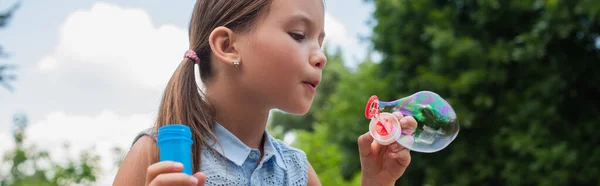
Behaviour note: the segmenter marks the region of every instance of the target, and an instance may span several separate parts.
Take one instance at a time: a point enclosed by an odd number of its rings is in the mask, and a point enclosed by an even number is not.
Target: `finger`
[[[193,176],[196,178],[197,178],[198,181],[197,186],[204,186],[205,183],[207,179],[206,175],[202,172],[197,172],[199,173],[195,173]]]
[[[153,180],[160,174],[168,173],[181,172],[183,169],[183,164],[179,163],[180,162],[166,161],[161,161],[163,162],[158,162],[153,164],[148,167],[146,175],[146,183],[148,184]]]
[[[410,151],[407,149],[405,148],[398,152],[392,152],[388,153],[389,158],[396,160],[397,163],[402,167],[408,167],[411,161]]]
[[[403,118],[404,116],[401,112],[398,111],[391,113],[399,119]]]
[[[371,155],[377,156],[378,155],[379,155],[383,148],[385,150],[384,148],[387,146],[384,146],[376,142],[372,142],[371,145]]]
[[[371,143],[372,145],[373,139],[372,137],[368,132],[360,136],[359,137],[357,143],[358,141],[359,152],[361,157],[365,157],[369,156],[372,152]]]
[[[398,112],[393,112],[392,115],[393,115],[399,120],[404,117],[402,113],[397,111]]]
[[[401,118],[399,122],[400,122],[402,129],[403,133],[407,134],[411,134],[413,133],[417,126],[417,121],[413,118],[415,117],[410,116],[406,116],[406,117]]]
[[[165,174],[161,174],[157,176],[152,181],[149,185],[150,186],[177,185],[183,185],[181,186],[187,185],[192,186],[196,186],[199,182],[197,178],[193,176],[190,176],[184,173],[167,173]]]
[[[404,149],[406,147],[404,147],[396,142],[392,143],[391,146],[390,144],[388,148],[391,149],[388,151],[393,152],[399,152],[399,151]]]

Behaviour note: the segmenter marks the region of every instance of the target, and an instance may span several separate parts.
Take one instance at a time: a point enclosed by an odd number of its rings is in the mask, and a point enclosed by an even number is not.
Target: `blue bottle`
[[[158,133],[158,137],[157,144],[159,148],[160,161],[171,161],[183,163],[184,167],[182,172],[192,176],[192,168],[191,145],[193,144],[191,132],[189,127],[185,125],[177,124],[171,124],[159,128]]]

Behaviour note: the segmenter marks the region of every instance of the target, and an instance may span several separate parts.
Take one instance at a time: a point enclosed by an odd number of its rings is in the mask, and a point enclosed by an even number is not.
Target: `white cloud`
[[[326,39],[324,43],[328,45],[329,45],[330,41],[333,46],[339,46],[344,48],[348,48],[352,43],[351,41],[352,39],[353,38],[349,37],[348,32],[346,27],[342,22],[332,15],[326,12],[325,17],[325,33],[327,34]]]
[[[19,81],[14,85],[20,88],[8,99],[2,101],[3,105],[0,109],[0,113],[9,114],[17,110],[26,112],[32,121],[27,130],[28,139],[26,143],[51,150],[54,159],[60,161],[66,155],[74,156],[80,150],[95,146],[95,152],[102,157],[101,165],[105,170],[97,185],[111,185],[115,173],[111,149],[116,146],[127,149],[138,132],[152,124],[163,89],[175,69],[181,61],[183,54],[188,47],[187,30],[173,25],[153,25],[150,16],[144,10],[124,8],[105,3],[96,3],[89,9],[77,11],[69,15],[60,28],[57,44],[52,53],[45,55],[34,66],[24,66],[19,73]],[[0,157],[7,150],[15,147],[10,133],[4,129],[11,128],[3,121],[9,121],[6,115],[2,115],[0,126]],[[63,154],[62,142],[68,142],[72,145],[69,154]]]
[[[161,90],[182,58],[183,54],[188,47],[187,30],[171,25],[162,25],[157,28],[154,27],[148,14],[140,9],[125,9],[114,5],[103,3],[97,3],[89,10],[78,11],[70,15],[60,29],[59,44],[54,53],[49,57],[44,57],[39,66],[47,73],[54,73],[67,70],[80,71],[89,71],[89,73],[97,73],[98,67],[106,71],[101,81],[113,83],[126,82],[147,88]],[[79,68],[84,66],[97,68]]]
[[[171,75],[183,58],[183,54],[188,47],[187,30],[181,27],[170,25],[153,25],[150,16],[144,11],[140,9],[128,9],[105,3],[96,3],[90,9],[80,10],[69,15],[61,26],[56,46],[52,52],[41,57],[35,65],[22,65],[19,69],[19,80],[12,85],[19,88],[13,93],[2,97],[2,104],[7,106],[0,107],[0,130],[9,127],[11,114],[16,111],[25,112],[31,116],[33,121],[38,120],[43,116],[55,110],[63,110],[69,113],[78,114],[95,114],[106,108],[112,108],[116,113],[130,114],[157,110],[163,89]]]
[[[90,116],[80,115],[73,115],[63,112],[52,112],[43,120],[33,123],[27,129],[26,133],[27,139],[24,144],[29,145],[34,144],[41,150],[48,150],[54,161],[63,162],[66,157],[76,158],[81,151],[94,147],[94,152],[102,158],[100,164],[103,171],[99,178],[99,185],[111,185],[116,172],[115,159],[112,149],[118,147],[127,150],[138,132],[151,126],[153,121],[153,117],[151,113],[145,114],[136,114],[129,116],[120,115],[110,110],[106,110],[97,115]],[[70,150],[66,155],[63,146],[64,142],[68,142],[70,146]]]
[[[57,68],[57,62],[55,58],[51,56],[46,56],[41,59],[39,63],[39,67],[40,69],[45,71],[49,71],[53,70]]]
[[[31,124],[28,130],[29,142],[52,150],[56,160],[60,160],[64,154],[61,147],[64,142],[69,142],[71,146],[70,156],[79,151],[93,146],[102,159],[101,166],[104,170],[103,175],[99,179],[99,185],[111,185],[115,172],[112,148],[116,146],[127,149],[136,133],[152,124],[153,116],[149,111],[157,108],[161,92],[173,72],[180,62],[184,53],[188,46],[187,30],[171,25],[154,26],[149,15],[141,9],[127,9],[104,3],[96,3],[91,9],[78,11],[70,15],[61,27],[58,44],[53,53],[42,58],[36,69],[31,70],[40,72],[32,80],[43,86],[55,98],[40,100],[44,102],[53,102],[61,107],[47,109],[51,112],[42,120]],[[77,108],[88,109],[88,112],[80,112]],[[57,113],[56,109],[65,110]]]
[[[14,148],[14,141],[12,137],[12,133],[0,131],[0,157],[4,156],[5,150],[3,149],[10,149]]]
[[[324,44],[329,47],[332,47],[332,49],[336,49],[339,47],[342,51],[344,62],[347,67],[354,68],[367,57],[366,52],[368,45],[364,44],[359,41],[358,35],[351,35],[346,24],[336,17],[329,13],[325,13],[325,31],[327,35]]]

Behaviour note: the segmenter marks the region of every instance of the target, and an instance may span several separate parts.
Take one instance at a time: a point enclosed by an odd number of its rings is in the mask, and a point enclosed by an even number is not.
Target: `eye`
[[[289,34],[294,40],[299,41],[299,42],[304,40],[305,38],[306,37],[302,34],[294,33],[289,33]]]

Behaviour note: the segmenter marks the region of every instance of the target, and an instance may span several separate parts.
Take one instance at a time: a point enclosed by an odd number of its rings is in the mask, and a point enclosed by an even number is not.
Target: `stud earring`
[[[233,60],[233,64],[236,69],[239,65],[240,61],[238,59],[234,59],[236,60]]]

